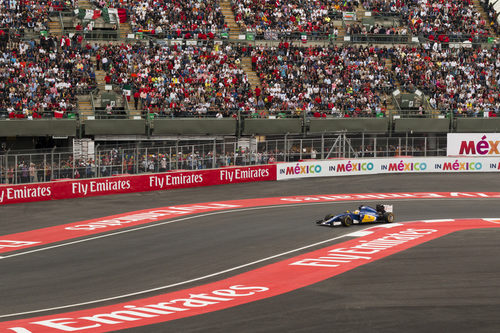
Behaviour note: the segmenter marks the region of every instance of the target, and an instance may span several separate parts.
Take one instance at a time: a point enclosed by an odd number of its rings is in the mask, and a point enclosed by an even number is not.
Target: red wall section
[[[276,165],[262,165],[264,166],[232,167],[193,171],[180,171],[154,174],[134,175],[126,175],[111,177],[80,180],[65,180],[43,183],[0,186],[0,205],[6,204],[53,200],[77,198],[104,195],[175,189],[226,184],[276,180]]]

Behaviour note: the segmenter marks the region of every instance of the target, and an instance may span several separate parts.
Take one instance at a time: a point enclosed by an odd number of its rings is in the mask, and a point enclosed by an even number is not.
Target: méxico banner
[[[500,172],[500,157],[494,158],[487,158],[483,157],[475,158],[463,157],[461,158],[449,157],[422,158],[414,157],[399,158],[355,159],[335,159],[324,161],[318,161],[312,160],[304,162],[277,164],[277,180],[298,178],[358,175],[405,173],[446,173],[469,172]]]
[[[447,133],[447,156],[452,156],[491,157],[493,156],[500,157],[500,133]]]

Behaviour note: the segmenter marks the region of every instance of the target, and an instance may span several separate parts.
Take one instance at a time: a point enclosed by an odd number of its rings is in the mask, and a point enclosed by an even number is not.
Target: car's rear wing
[[[392,214],[393,210],[393,205],[383,205],[386,212],[391,212]]]

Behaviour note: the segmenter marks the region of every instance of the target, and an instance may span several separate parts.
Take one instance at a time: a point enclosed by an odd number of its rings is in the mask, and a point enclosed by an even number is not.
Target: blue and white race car
[[[387,205],[377,204],[375,208],[365,205],[361,205],[356,211],[347,211],[343,213],[335,215],[336,214],[329,214],[323,219],[316,221],[316,224],[324,226],[328,226],[332,227],[342,225],[348,227],[354,224],[361,224],[373,222],[379,222],[390,223],[394,222],[393,205]]]

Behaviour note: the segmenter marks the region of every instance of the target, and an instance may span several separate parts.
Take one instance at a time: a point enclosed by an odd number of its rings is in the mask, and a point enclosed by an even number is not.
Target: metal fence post
[[[95,163],[96,167],[96,177],[98,177],[98,179],[101,175],[101,159],[100,152],[96,149],[95,155],[96,157]]]
[[[364,157],[365,149],[365,134],[363,131],[362,135],[361,150],[361,157]]]
[[[225,141],[223,138],[222,146],[222,150],[221,152],[223,160],[222,160],[224,164],[223,166],[227,166],[228,162],[227,164],[226,154],[225,145]]]
[[[169,171],[172,170],[172,157],[173,159],[172,151],[172,147],[169,147]]]
[[[17,184],[18,182],[18,162],[17,155],[15,155],[14,164],[15,162],[14,173],[14,184]]]
[[[324,134],[326,133],[322,133],[321,136],[321,159],[324,160],[325,147]]]
[[[213,149],[212,164],[212,168],[215,168],[216,166],[216,139],[214,139],[213,142]]]
[[[160,149],[158,146],[157,151],[157,162],[155,166],[155,172],[159,172],[159,170],[161,166],[162,158],[163,158],[165,157],[160,158]],[[163,173],[165,171],[164,169]]]
[[[138,174],[139,172],[139,148],[136,144],[135,151],[135,174]],[[132,170],[132,173],[134,173],[134,170]]]
[[[47,163],[47,158],[46,154],[47,156],[46,152],[44,155],[43,170],[43,179],[44,183],[46,181],[46,177]]]
[[[57,178],[61,178],[61,153],[59,153],[58,156],[58,165],[57,174]]]
[[[284,143],[284,161],[287,162],[288,160],[288,146],[287,148],[288,144],[287,139],[289,133],[287,133],[285,134]]]
[[[195,147],[196,146],[192,145],[191,158],[191,170],[192,170],[196,169],[194,167]]]
[[[301,137],[300,142],[299,151],[300,149],[299,154],[299,160],[302,160],[302,154],[303,144],[303,140]]]
[[[8,176],[9,170],[8,157],[10,149],[5,153],[5,184],[8,184]]]
[[[405,155],[408,156],[408,132],[406,132],[405,148]]]
[[[124,162],[125,164],[124,150],[121,148],[120,147],[121,153],[121,174],[124,174]]]
[[[235,141],[233,147],[233,165],[237,165],[237,147],[239,143],[239,138],[238,141]]]
[[[179,141],[177,138],[176,143],[176,170],[180,169],[179,168],[178,166],[179,158],[179,148],[178,143],[179,145]]]
[[[53,178],[54,176],[54,169],[53,171],[54,163],[54,153],[55,147],[54,147],[51,152],[51,163],[50,167],[51,173],[51,180],[55,178]]]

